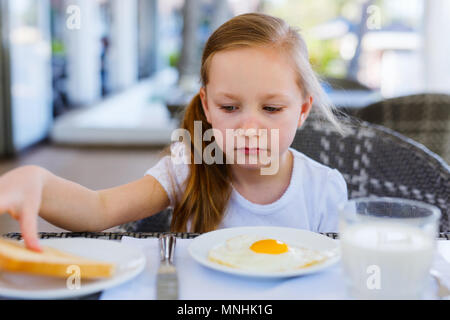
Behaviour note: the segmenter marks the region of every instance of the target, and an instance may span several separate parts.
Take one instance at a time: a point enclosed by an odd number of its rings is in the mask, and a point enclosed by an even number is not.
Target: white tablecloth
[[[323,299],[350,299],[346,292],[342,269],[340,263],[317,273],[292,278],[268,279],[251,278],[224,273],[204,267],[191,258],[187,249],[193,239],[177,239],[174,260],[178,271],[179,287],[179,298],[183,300],[260,300]],[[133,279],[123,284],[104,291],[101,296],[101,300],[118,299],[156,299],[156,276],[160,261],[158,239],[152,238],[142,239],[123,237],[122,242],[129,245],[141,247],[144,251],[148,262],[143,272]],[[434,267],[446,275],[446,284],[450,285],[450,240],[438,240],[438,251],[434,263]],[[430,276],[429,287],[425,295],[425,299],[435,299],[436,284]]]

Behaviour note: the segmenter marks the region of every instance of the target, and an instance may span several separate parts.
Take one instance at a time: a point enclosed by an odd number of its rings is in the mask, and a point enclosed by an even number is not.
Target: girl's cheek
[[[229,144],[227,144],[227,138],[225,129],[215,129],[214,132],[214,138],[215,142],[220,149],[225,153],[229,153],[230,151],[229,149],[231,148],[232,150],[233,146],[233,140],[229,141]]]
[[[285,149],[289,146],[289,142],[288,144],[290,138],[291,137],[287,136],[285,132],[281,130],[274,130],[271,132],[270,141],[270,149],[274,151],[278,149],[280,151]]]

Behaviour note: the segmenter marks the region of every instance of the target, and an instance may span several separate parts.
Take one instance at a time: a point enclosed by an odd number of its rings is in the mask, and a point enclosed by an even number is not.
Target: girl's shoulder
[[[294,157],[294,160],[296,165],[305,166],[314,171],[319,171],[325,173],[335,170],[309,157],[298,150],[291,148],[290,149]]]
[[[170,206],[174,206],[174,199],[182,194],[189,175],[190,169],[189,163],[185,161],[187,160],[184,143],[180,142],[176,142],[170,145],[170,153],[165,155],[157,161],[157,163],[145,172],[145,175],[151,175],[158,180],[165,190],[166,191],[170,201]]]
[[[295,178],[311,187],[314,185],[319,188],[323,188],[324,184],[333,185],[333,184],[338,185],[343,188],[346,186],[346,181],[342,173],[338,169],[327,166],[311,158],[297,150],[291,149],[294,156],[295,165],[294,169],[296,177]]]

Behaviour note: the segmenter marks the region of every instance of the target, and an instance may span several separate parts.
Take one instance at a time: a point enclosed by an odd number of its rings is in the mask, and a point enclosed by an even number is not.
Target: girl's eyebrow
[[[285,94],[279,93],[270,93],[262,95],[261,99],[282,98],[285,99],[289,99],[289,96]],[[222,92],[217,93],[218,96],[222,96],[233,99],[239,99],[239,97],[234,95],[230,93]]]

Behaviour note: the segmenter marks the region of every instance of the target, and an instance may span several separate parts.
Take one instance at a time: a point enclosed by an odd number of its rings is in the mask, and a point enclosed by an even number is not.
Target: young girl
[[[172,156],[166,155],[139,180],[113,188],[94,191],[56,176],[43,168],[32,166],[18,168],[0,177],[0,212],[6,212],[19,221],[25,244],[31,249],[40,250],[37,238],[37,214],[56,226],[73,231],[98,231],[153,215],[168,207],[173,208],[171,231],[207,232],[219,228],[254,225],[282,226],[306,229],[318,232],[337,232],[337,205],[347,199],[346,183],[338,171],[322,165],[290,147],[296,133],[309,115],[314,100],[314,107],[342,133],[345,128],[337,120],[309,63],[306,45],[297,31],[278,18],[263,14],[251,13],[237,16],[225,23],[212,34],[204,47],[201,69],[201,89],[184,111],[181,127],[189,138],[171,144]],[[211,145],[215,145],[214,160],[225,156],[225,161],[205,161],[204,156]],[[212,143],[205,139],[207,130],[213,130]],[[275,168],[268,174],[262,174],[262,169]],[[263,161],[263,151],[270,159],[269,163]],[[261,134],[262,130],[267,130],[266,142]],[[225,139],[231,130],[233,140]],[[197,140],[199,124],[201,141]]]

